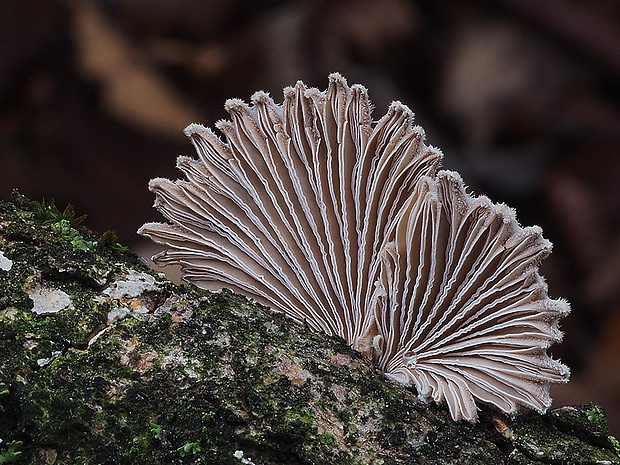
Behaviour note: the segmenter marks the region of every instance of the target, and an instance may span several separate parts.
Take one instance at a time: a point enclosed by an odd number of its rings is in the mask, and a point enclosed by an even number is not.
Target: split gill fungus
[[[225,102],[232,120],[216,123],[226,141],[202,125],[192,124],[184,130],[197,150],[198,160],[181,155],[176,163],[186,180],[153,179],[150,184],[156,207],[170,223],[147,223],[138,232],[167,248],[153,258],[158,265],[181,264],[184,280],[212,292],[228,287],[319,331],[344,338],[352,347],[371,357],[387,378],[415,389],[422,400],[446,403],[453,420],[477,421],[476,399],[513,415],[523,407],[544,413],[550,406],[549,384],[568,382],[570,369],[547,355],[546,350],[562,337],[557,321],[570,311],[567,301],[549,299],[544,279],[538,273],[539,262],[552,250],[539,227],[520,227],[511,208],[468,193],[458,172],[437,170],[443,154],[424,142],[424,129],[413,125],[414,114],[404,104],[394,101],[381,119],[373,122],[367,90],[361,85],[348,86],[342,75],[332,73],[325,93],[300,83],[284,89],[284,102],[279,106],[265,91],[253,94],[251,106],[236,98]]]

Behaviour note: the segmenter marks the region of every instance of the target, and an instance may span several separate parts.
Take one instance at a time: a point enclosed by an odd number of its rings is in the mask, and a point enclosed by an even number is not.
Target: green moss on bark
[[[314,333],[230,291],[215,295],[170,283],[109,238],[99,237],[67,219],[71,231],[52,226],[57,223],[40,214],[41,205],[17,195],[12,202],[0,203],[0,250],[11,263],[10,269],[0,271],[0,458],[21,445],[11,464],[251,464],[362,464],[619,463],[616,441],[608,435],[604,412],[596,405],[555,410],[544,416],[531,414],[512,420],[493,410],[483,408],[479,424],[453,423],[444,408],[419,402],[412,391],[386,381],[363,356],[349,348],[343,340]],[[60,306],[41,307],[40,295],[69,296]]]

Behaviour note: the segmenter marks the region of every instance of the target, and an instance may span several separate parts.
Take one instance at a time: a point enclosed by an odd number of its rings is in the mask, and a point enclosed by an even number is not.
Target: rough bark
[[[620,463],[618,442],[609,435],[604,410],[596,405],[557,408],[545,415],[531,413],[512,419],[483,406],[478,424],[451,421],[445,408],[420,402],[412,391],[387,381],[364,357],[349,348],[343,340],[314,333],[265,308],[229,292],[208,294],[191,287],[177,286],[151,270],[116,243],[112,233],[99,236],[82,228],[70,209],[63,212],[15,194],[13,201],[0,204],[0,463],[47,464],[329,464],[503,464]]]

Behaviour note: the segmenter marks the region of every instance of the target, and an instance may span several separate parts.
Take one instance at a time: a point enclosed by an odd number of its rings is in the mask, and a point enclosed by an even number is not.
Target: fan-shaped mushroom
[[[225,143],[207,128],[193,123],[185,129],[200,158],[179,157],[177,164],[187,180],[153,179],[149,187],[156,195],[155,206],[170,223],[146,223],[138,232],[168,248],[153,258],[159,264],[180,263],[184,279],[210,291],[229,287],[327,334],[341,336],[355,348],[372,357],[390,379],[415,387],[420,397],[447,403],[453,419],[477,419],[476,398],[513,414],[522,406],[543,412],[550,406],[549,385],[568,381],[569,369],[546,354],[547,347],[562,338],[556,322],[570,310],[566,301],[549,299],[537,265],[552,249],[537,227],[521,228],[509,207],[467,194],[458,173],[437,170],[442,153],[424,143],[423,129],[413,125],[413,113],[404,105],[395,101],[381,119],[373,123],[367,92],[360,84],[349,87],[342,76],[333,73],[325,94],[300,82],[284,91],[284,104],[278,105],[263,91],[252,96],[252,106],[234,98],[225,104],[232,120],[216,124],[226,139]]]

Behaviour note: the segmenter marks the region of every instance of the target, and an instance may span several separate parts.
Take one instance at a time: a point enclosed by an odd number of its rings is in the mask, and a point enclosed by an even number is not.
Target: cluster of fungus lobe
[[[350,87],[339,74],[332,74],[326,93],[300,83],[284,90],[284,102],[279,106],[265,92],[254,93],[251,106],[235,98],[225,103],[232,120],[216,123],[226,142],[204,127],[193,123],[185,131],[197,150],[198,159],[180,156],[177,164],[187,180],[152,179],[149,187],[156,195],[155,206],[170,223],[146,223],[138,232],[168,247],[153,258],[157,264],[180,264],[186,281],[208,290],[231,288],[329,335],[337,335],[372,358],[388,378],[415,388],[422,399],[446,402],[453,419],[477,420],[476,400],[489,403],[512,415],[522,406],[543,412],[550,406],[549,385],[568,381],[569,369],[546,354],[547,348],[562,337],[556,323],[570,310],[566,301],[550,299],[537,267],[552,247],[537,227],[521,228],[510,208],[468,194],[458,173],[437,170],[442,157],[440,151],[425,144],[423,128],[413,125],[413,113],[399,101],[392,104],[385,116],[373,123],[367,90],[358,84]]]

